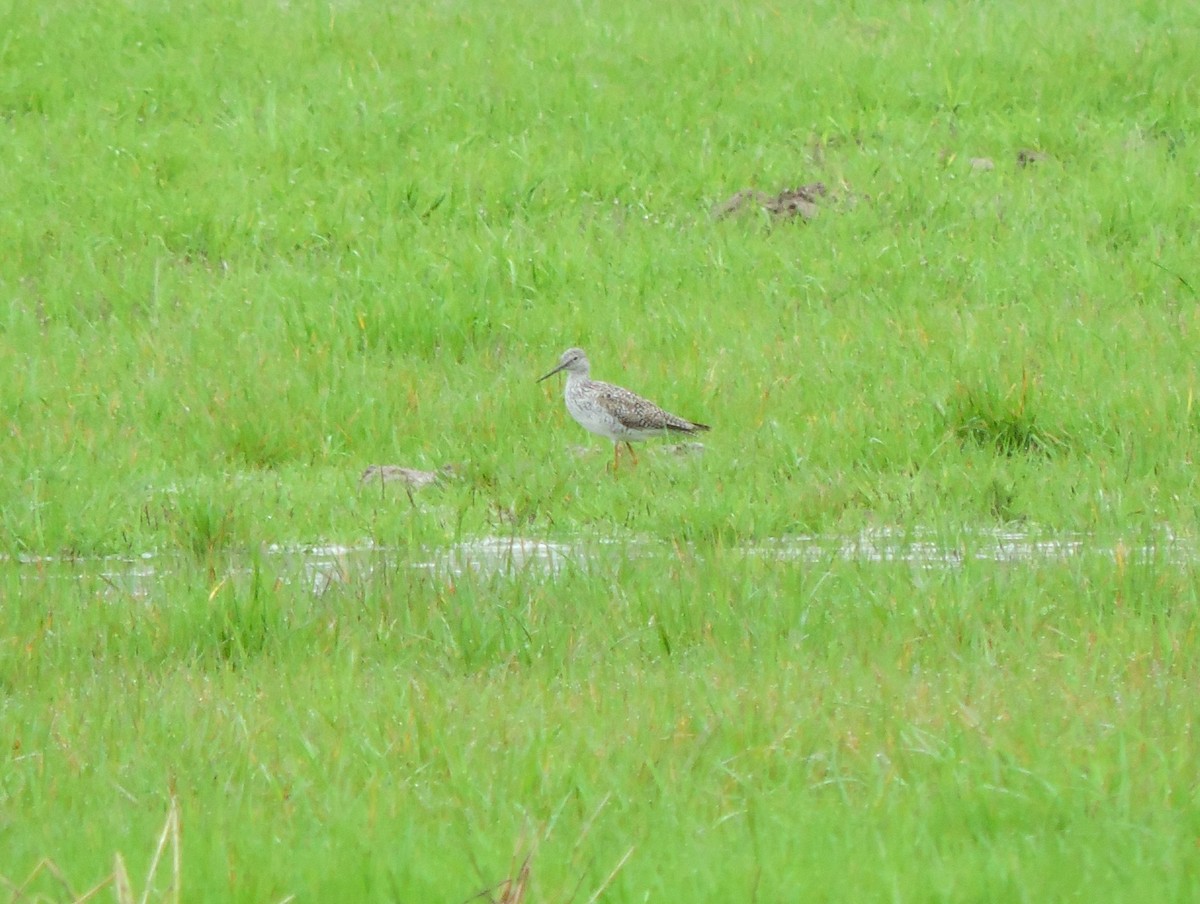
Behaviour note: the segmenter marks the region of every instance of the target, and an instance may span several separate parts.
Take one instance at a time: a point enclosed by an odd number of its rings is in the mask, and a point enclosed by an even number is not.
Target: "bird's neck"
[[[570,396],[578,391],[578,389],[588,382],[588,373],[568,372],[566,380],[564,384],[564,396]]]

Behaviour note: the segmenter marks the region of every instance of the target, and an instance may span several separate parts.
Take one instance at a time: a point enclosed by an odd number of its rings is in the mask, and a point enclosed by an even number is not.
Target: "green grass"
[[[51,851],[76,875],[99,878],[120,848],[137,876],[148,860],[170,787],[180,798],[185,894],[201,899],[277,900],[291,892],[322,899],[457,900],[508,875],[514,856],[532,853],[533,900],[566,900],[577,885],[590,895],[631,847],[634,852],[608,893],[615,899],[785,899],[1057,899],[1094,887],[1110,900],[1186,899],[1200,869],[1194,801],[1197,586],[1193,574],[1154,556],[1085,555],[1066,564],[969,565],[954,570],[832,561],[821,567],[751,557],[718,546],[703,554],[632,556],[598,547],[585,565],[544,576],[430,573],[378,556],[320,597],[271,573],[270,561],[217,581],[187,570],[162,575],[151,598],[138,600],[64,566],[21,579],[13,600],[60,599],[63,614],[30,603],[10,613],[23,645],[3,651],[13,762],[5,769],[5,861],[24,865]]]
[[[117,851],[144,877],[173,791],[180,806],[183,895],[189,900],[462,900],[531,864],[529,900],[1064,900],[1189,900],[1197,869],[1194,567],[1144,548],[1156,537],[1198,537],[1197,205],[1200,13],[1185,5],[1119,4],[599,4],[130,3],[0,3],[0,125],[4,133],[0,275],[0,721],[13,754],[0,773],[0,876],[17,883],[47,856],[82,890],[110,875]],[[533,383],[576,343],[588,349],[595,372],[713,426],[703,454],[681,457],[647,445],[639,469],[608,475],[609,446],[568,420],[555,383]],[[958,549],[997,528],[1088,539],[1080,557],[928,568],[912,562],[770,560],[753,550],[809,533],[837,537],[879,528]],[[549,538],[585,548],[564,571],[452,575],[419,567],[453,544],[490,536]],[[755,212],[714,221],[711,208],[745,187],[771,192],[820,179],[832,192],[813,222],[774,222]],[[415,494],[357,487],[363,467],[460,465],[459,477]],[[314,594],[301,546],[362,545],[329,591]]]

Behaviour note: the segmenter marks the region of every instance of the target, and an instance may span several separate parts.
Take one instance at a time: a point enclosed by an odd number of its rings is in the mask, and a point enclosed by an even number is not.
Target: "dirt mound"
[[[818,201],[827,197],[829,192],[824,182],[814,182],[793,188],[786,188],[774,195],[754,189],[745,189],[736,193],[726,201],[713,207],[712,214],[716,219],[722,219],[747,209],[760,208],[781,219],[799,217],[808,221],[817,216],[819,210]]]

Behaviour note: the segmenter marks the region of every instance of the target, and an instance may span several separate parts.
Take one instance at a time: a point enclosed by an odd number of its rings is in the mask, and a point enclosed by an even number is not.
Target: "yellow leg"
[[[619,443],[614,442],[614,453],[613,472],[615,477],[618,470],[619,462]]]
[[[632,455],[633,465],[636,467],[638,463],[637,457],[634,448],[630,442],[626,441],[626,445],[629,450],[631,457]]]

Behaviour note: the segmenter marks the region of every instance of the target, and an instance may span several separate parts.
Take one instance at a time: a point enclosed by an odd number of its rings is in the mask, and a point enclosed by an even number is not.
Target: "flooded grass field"
[[[115,860],[144,876],[168,811],[179,813],[174,852],[183,875],[172,880],[165,853],[153,887],[170,900],[174,881],[257,865],[251,897],[283,901],[295,886],[357,896],[393,886],[429,892],[453,884],[471,893],[508,882],[559,898],[578,886],[617,896],[639,890],[777,894],[800,883],[876,897],[894,886],[1015,892],[1029,882],[1063,897],[1080,884],[1103,883],[1122,899],[1150,885],[1169,897],[1196,849],[1189,813],[1195,767],[1197,586],[1191,544],[1166,534],[1136,545],[1000,531],[937,537],[871,532],[717,549],[636,540],[576,542],[487,537],[412,556],[370,545],[264,549],[248,559],[201,562],[178,555],[4,563],[6,642],[0,652],[11,757],[5,771],[7,861],[32,867],[48,856],[85,882],[116,878]],[[847,880],[843,866],[870,843],[875,868]],[[913,853],[946,847],[956,855],[916,864]],[[62,901],[48,872],[28,886]]]
[[[483,536],[441,548],[401,549],[365,542],[353,545],[271,544],[243,562],[233,555],[225,564],[229,575],[250,574],[267,561],[278,579],[320,595],[352,581],[369,581],[375,573],[407,569],[450,577],[467,573],[552,579],[565,570],[586,574],[604,570],[615,560],[630,558],[665,561],[698,554],[695,549],[649,538],[600,538],[575,542],[516,536]],[[1083,535],[1059,535],[1012,528],[960,531],[939,539],[933,531],[918,529],[864,530],[852,535],[817,535],[767,539],[722,550],[728,556],[785,564],[794,563],[817,567],[838,562],[910,565],[919,569],[957,569],[975,561],[1035,566],[1070,560],[1104,558],[1121,565],[1151,562],[1180,567],[1196,565],[1197,541],[1160,528],[1149,540],[1100,539]],[[173,573],[194,569],[194,560],[183,554],[145,552],[137,555],[114,555],[90,558],[21,556],[0,562],[0,566],[21,566],[27,580],[100,581],[116,596],[143,598],[163,592],[164,583]]]
[[[1191,901],[1200,882],[1197,407],[1198,10],[1184,4],[989,4],[503,3],[490,5],[329,2],[82,5],[8,3],[1,32],[0,403],[0,902],[563,901]],[[563,386],[536,380],[571,347],[587,348],[596,375],[696,420],[682,443],[651,439],[615,458],[590,387],[567,408]]]

